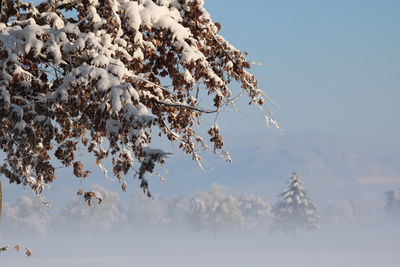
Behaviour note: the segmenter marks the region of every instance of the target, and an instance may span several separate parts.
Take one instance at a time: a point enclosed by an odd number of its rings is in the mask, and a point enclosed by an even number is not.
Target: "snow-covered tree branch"
[[[102,160],[111,158],[113,173],[126,189],[125,175],[137,165],[136,177],[140,180],[140,187],[150,196],[145,174],[153,172],[156,163],[163,164],[167,153],[159,149],[150,148],[152,141],[152,132],[158,132],[172,142],[177,142],[182,150],[196,161],[200,159],[198,152],[208,145],[198,133],[199,118],[204,114],[219,112],[227,105],[231,105],[233,92],[229,86],[232,81],[236,81],[251,103],[260,106],[264,105],[266,96],[258,87],[256,77],[246,71],[250,66],[243,53],[232,46],[219,33],[220,25],[212,21],[201,0],[78,0],[43,1],[37,5],[18,0],[1,2],[0,41],[0,147],[6,156],[5,162],[0,168],[0,172],[11,182],[30,186],[37,194],[56,179],[54,163],[51,159],[52,153],[66,167],[72,167],[75,176],[84,179],[90,174],[78,158],[76,151],[83,147],[92,154],[97,164],[104,169]],[[209,130],[213,151],[228,156],[223,150],[223,140],[218,127],[214,127]],[[209,107],[199,106],[200,99],[213,103]]]

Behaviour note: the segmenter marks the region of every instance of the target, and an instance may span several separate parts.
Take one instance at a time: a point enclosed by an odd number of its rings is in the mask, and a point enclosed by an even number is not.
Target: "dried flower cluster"
[[[5,252],[12,248],[15,248],[13,249],[17,252],[20,252],[21,247],[18,245],[14,245],[16,246],[8,246],[0,247],[0,252]],[[25,255],[29,257],[31,257],[33,255],[32,251],[28,248],[25,248]]]
[[[86,192],[82,189],[81,189],[77,192],[77,196],[78,195],[84,196],[83,197],[88,206],[91,206],[93,200],[97,200],[97,203],[101,205],[102,199],[96,194],[97,193],[92,191]]]
[[[214,149],[210,149],[196,131],[203,113],[219,112],[224,106],[234,105],[233,93],[227,86],[233,81],[238,82],[243,90],[238,93],[246,92],[251,103],[262,106],[264,102],[263,92],[258,88],[256,78],[245,70],[251,66],[242,53],[217,34],[221,25],[213,23],[201,0],[48,0],[36,5],[18,0],[2,1],[0,24],[0,147],[7,157],[0,169],[0,173],[6,176],[11,183],[29,185],[37,194],[41,193],[45,186],[56,179],[55,168],[51,159],[52,154],[66,167],[72,167],[75,176],[84,179],[90,174],[77,158],[77,150],[84,148],[93,155],[97,164],[104,170],[102,159],[111,158],[115,175],[126,189],[125,175],[132,169],[140,182],[140,187],[150,196],[145,174],[153,171],[156,162],[163,164],[167,153],[161,150],[150,148],[152,132],[179,144],[180,148],[196,161],[200,161],[199,151],[207,149],[229,157],[223,150],[223,139],[217,126],[209,130]],[[205,104],[210,99],[211,110],[199,107],[200,97]],[[93,197],[89,194],[87,200],[89,205]],[[133,169],[136,159],[137,170]]]

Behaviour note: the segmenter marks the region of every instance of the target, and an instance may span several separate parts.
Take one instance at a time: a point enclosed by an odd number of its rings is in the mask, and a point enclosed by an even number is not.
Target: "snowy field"
[[[400,257],[398,252],[371,252],[367,253],[357,252],[339,252],[311,253],[301,253],[285,254],[281,253],[251,254],[197,254],[155,255],[116,257],[105,257],[101,256],[97,257],[61,258],[54,258],[10,259],[2,260],[2,266],[13,267],[29,266],[34,267],[50,266],[67,267],[76,266],[74,267],[93,266],[99,267],[122,266],[168,266],[175,267],[179,266],[208,267],[221,267],[225,266],[230,267],[248,266],[261,267],[271,266],[278,267],[311,267],[315,266],[330,267],[398,267],[399,263]]]
[[[302,267],[398,267],[400,260],[399,232],[392,232],[381,230],[350,231],[341,233],[335,232],[320,234],[299,234],[295,236],[288,236],[260,232],[232,233],[222,232],[215,237],[208,232],[180,234],[176,232],[162,233],[157,232],[121,234],[116,235],[60,237],[56,240],[27,240],[22,242],[33,250],[34,254],[31,258],[27,258],[23,255],[10,251],[1,256],[1,267],[39,267],[46,266],[69,267],[81,267],[94,266],[98,267],[123,266],[139,266],[204,267],[240,267],[244,266]]]

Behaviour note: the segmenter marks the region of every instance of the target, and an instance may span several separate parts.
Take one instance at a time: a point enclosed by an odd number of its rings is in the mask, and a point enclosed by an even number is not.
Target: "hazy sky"
[[[400,0],[274,0],[205,0],[205,6],[214,21],[221,22],[223,36],[234,46],[249,53],[248,59],[264,64],[252,68],[251,72],[257,75],[260,85],[281,108],[269,106],[285,132],[265,127],[262,116],[255,107],[249,108],[244,100],[241,104],[242,114],[233,112],[220,114],[218,124],[222,125],[222,133],[228,141],[226,147],[232,154],[234,161],[230,164],[208,154],[204,156],[207,172],[203,172],[188,158],[167,144],[167,151],[176,152],[166,161],[167,172],[163,172],[167,179],[165,183],[160,183],[158,177],[150,177],[150,188],[154,194],[169,198],[181,195],[190,195],[199,190],[207,190],[214,181],[226,186],[234,193],[258,194],[274,204],[278,194],[286,187],[285,182],[293,171],[298,171],[312,199],[323,213],[329,204],[354,204],[361,221],[377,225],[384,219],[385,192],[400,186],[399,147],[400,119]],[[159,236],[158,232],[143,236],[123,234],[123,238],[112,236],[94,238],[94,242],[76,242],[75,236],[58,240],[62,249],[46,239],[41,250],[35,242],[35,259],[29,261],[30,266],[41,266],[46,262],[61,266],[89,266],[73,256],[88,252],[96,257],[85,259],[100,266],[131,266],[132,258],[119,258],[114,255],[135,255],[135,263],[143,262],[149,266],[224,266],[246,266],[250,261],[255,266],[282,266],[275,263],[290,261],[286,266],[311,266],[315,264],[335,266],[394,266],[399,262],[398,231],[387,230],[384,225],[379,231],[362,229],[358,234],[343,232],[339,235],[311,236],[307,242],[294,243],[297,254],[273,254],[275,250],[287,251],[287,243],[293,243],[293,236],[288,241],[280,236],[270,237],[264,232],[238,238],[229,236],[202,240],[189,234],[171,237]],[[54,207],[53,213],[74,209],[64,204],[77,202],[76,191],[82,186],[69,169],[59,169],[60,178],[43,194]],[[137,179],[128,178],[128,193],[122,194],[119,182],[106,180],[93,162],[86,161],[93,175],[83,183],[88,191],[96,188],[95,183],[115,193],[115,210],[106,205],[105,212],[117,210],[119,198],[128,208],[132,201],[132,194],[140,192]],[[4,183],[4,196],[7,209],[15,208],[18,198],[23,195],[33,196],[29,189]],[[354,146],[377,149],[379,155],[369,152],[362,154],[351,151]],[[25,260],[6,259],[7,266],[26,266]],[[43,259],[53,252],[66,258],[62,260]],[[49,219],[38,212],[35,219],[40,222]],[[97,259],[99,254],[114,257]],[[313,251],[303,244],[315,246]],[[320,249],[320,243],[328,248]],[[212,259],[204,265],[204,259]],[[364,213],[371,215],[365,220]],[[390,147],[393,152],[386,155]]]
[[[400,1],[347,1],[343,0],[327,1],[237,1],[209,1],[204,4],[214,20],[222,23],[222,35],[234,46],[249,53],[248,57],[251,61],[262,62],[262,66],[254,65],[251,71],[257,75],[261,87],[280,105],[280,109],[269,105],[283,128],[283,133],[275,129],[266,127],[261,113],[254,107],[249,107],[244,99],[240,106],[243,113],[225,112],[220,115],[218,120],[226,140],[226,149],[231,152],[234,160],[233,164],[225,164],[223,160],[205,154],[207,173],[202,173],[197,166],[168,144],[160,144],[168,151],[175,152],[167,162],[166,183],[159,183],[157,177],[150,178],[151,187],[156,194],[180,195],[206,189],[213,182],[218,182],[233,188],[251,193],[254,190],[272,200],[283,188],[285,181],[292,171],[297,170],[316,198],[328,202],[327,193],[332,191],[322,180],[338,186],[337,198],[348,197],[356,193],[367,196],[370,188],[359,186],[357,181],[382,181],[381,188],[375,189],[375,200],[384,201],[383,192],[399,184],[398,151],[378,160],[369,158],[371,155],[351,155],[351,146],[357,143],[359,147],[374,148],[382,154],[390,148],[400,148],[400,106],[397,102],[400,98]],[[78,181],[70,179],[71,170],[61,170],[61,178],[46,192],[54,204],[60,199],[70,199],[79,186]],[[89,182],[103,184],[113,190],[119,190],[119,183],[106,181],[96,166],[92,162],[88,167],[94,172]],[[21,189],[7,186],[6,200],[10,201],[20,195]],[[135,181],[130,183],[130,190],[138,191]],[[314,143],[316,150],[306,150]],[[322,145],[328,147],[328,151],[321,150]]]
[[[265,64],[253,67],[253,72],[257,74],[262,88],[281,106],[280,110],[275,109],[275,116],[279,121],[287,134],[307,133],[332,135],[346,141],[358,141],[382,144],[398,144],[400,133],[400,106],[397,102],[400,98],[400,2],[395,0],[375,1],[364,0],[356,1],[339,0],[331,1],[296,1],[284,0],[280,1],[256,0],[246,2],[235,0],[230,1],[206,1],[205,5],[214,20],[222,23],[222,35],[236,47],[249,52],[249,59]],[[270,132],[263,129],[258,116],[245,116],[240,122],[259,132]],[[227,127],[240,131],[249,127],[238,128],[232,119]]]

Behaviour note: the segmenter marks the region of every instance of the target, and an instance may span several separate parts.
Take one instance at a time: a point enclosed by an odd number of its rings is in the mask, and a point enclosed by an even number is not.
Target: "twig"
[[[176,107],[188,109],[194,110],[199,112],[208,114],[220,112],[220,109],[213,110],[209,110],[201,108],[195,107],[180,103],[170,103],[160,100],[158,100],[154,98],[152,98],[151,101],[156,102],[154,103],[158,104],[171,107]]]
[[[232,56],[223,46],[219,41],[215,35],[216,34],[212,34],[212,36],[213,38],[220,47],[225,53],[232,63],[237,66],[236,60],[232,57]],[[264,92],[263,93],[263,94],[267,100],[278,108],[280,108],[280,106],[274,101]],[[246,84],[248,86],[251,88],[254,88],[254,84],[253,86],[247,79],[243,77],[242,79]],[[240,78],[240,77],[241,76],[234,71],[233,72],[236,76]]]

